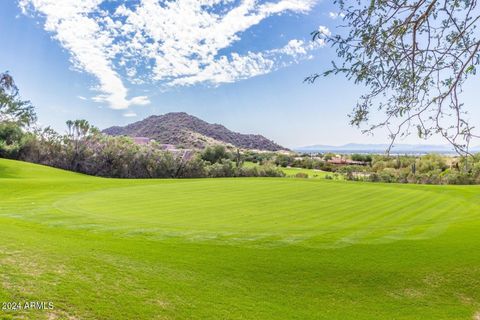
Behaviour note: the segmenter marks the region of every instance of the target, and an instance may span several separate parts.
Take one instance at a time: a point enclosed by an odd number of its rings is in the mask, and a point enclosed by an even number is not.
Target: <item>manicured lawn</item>
[[[343,180],[343,176],[341,174],[337,174],[330,172],[319,170],[312,169],[294,168],[281,168],[281,169],[285,174],[288,177],[295,177],[298,173],[302,173],[308,175],[308,178],[311,178],[324,179],[327,177],[329,177],[334,180]]]
[[[0,312],[0,319],[361,319],[474,319],[480,310],[480,187],[424,186],[364,183],[315,179],[261,178],[166,180],[124,180],[95,178],[15,161],[0,160],[0,301],[52,301],[54,310]]]

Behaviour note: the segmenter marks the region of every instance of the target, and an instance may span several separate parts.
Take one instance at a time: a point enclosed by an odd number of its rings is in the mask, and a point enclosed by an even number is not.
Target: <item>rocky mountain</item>
[[[219,124],[211,124],[196,117],[183,112],[176,112],[157,116],[155,115],[123,127],[117,126],[111,127],[103,130],[104,133],[115,136],[122,135],[134,137],[145,137],[153,139],[162,144],[170,144],[185,148],[203,148],[208,145],[217,144],[221,144],[230,145],[237,148],[263,150],[271,151],[286,150],[287,149],[260,135],[250,134],[243,134],[234,132]]]

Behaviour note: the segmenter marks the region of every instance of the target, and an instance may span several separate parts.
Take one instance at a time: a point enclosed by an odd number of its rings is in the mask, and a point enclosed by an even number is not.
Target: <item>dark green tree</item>
[[[11,75],[7,73],[0,73],[0,122],[7,121],[16,123],[22,127],[28,126],[32,124],[36,121],[36,116],[33,105],[28,101],[21,100],[19,96],[19,91]]]
[[[16,123],[7,121],[2,121],[4,122],[0,122],[0,158],[16,158],[18,155],[21,148],[22,143],[21,143],[24,136],[24,133],[20,127]]]
[[[219,162],[223,159],[228,159],[230,158],[228,153],[223,145],[216,145],[214,146],[208,147],[202,152],[201,157],[202,160],[210,162],[212,164]]]

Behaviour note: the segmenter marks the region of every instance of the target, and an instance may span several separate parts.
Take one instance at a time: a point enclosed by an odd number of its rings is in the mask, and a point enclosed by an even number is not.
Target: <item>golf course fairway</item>
[[[434,186],[364,183],[318,179],[262,178],[151,180],[108,179],[87,176],[22,162],[0,159],[0,303],[38,301],[51,302],[54,307],[46,310],[0,310],[0,319],[380,319],[480,319],[480,188],[476,186]]]

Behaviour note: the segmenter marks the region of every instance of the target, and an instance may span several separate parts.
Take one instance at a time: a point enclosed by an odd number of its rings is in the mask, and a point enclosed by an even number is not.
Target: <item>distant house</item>
[[[171,144],[161,144],[160,147],[165,150],[175,150],[178,148],[175,145]]]
[[[181,156],[184,161],[188,161],[192,159],[193,158],[194,152],[193,151],[189,149],[185,149],[184,151],[183,149],[183,152]]]
[[[336,157],[334,158],[327,161],[327,162],[334,165],[366,165],[366,162],[360,161],[356,161],[348,159],[345,159],[341,157]]]
[[[172,154],[176,157],[180,158],[185,161],[186,161],[190,160],[193,156],[194,155],[194,151],[190,149],[180,149],[175,146],[176,145],[170,144],[161,144],[160,147],[162,150],[167,151]],[[133,137],[134,143],[138,144],[139,145],[146,145],[150,143],[150,142],[154,142],[156,140],[145,137]]]
[[[134,144],[135,143],[139,145],[146,145],[153,141],[153,139],[146,137],[133,137]]]
[[[335,158],[328,160],[327,162],[331,164],[338,165],[345,165],[347,164],[347,160],[343,158],[339,158],[335,157]]]
[[[162,144],[161,143],[160,148],[171,153],[176,157],[180,158],[186,161],[190,160],[193,156],[194,155],[194,151],[190,149],[180,149],[176,146],[172,144]]]

